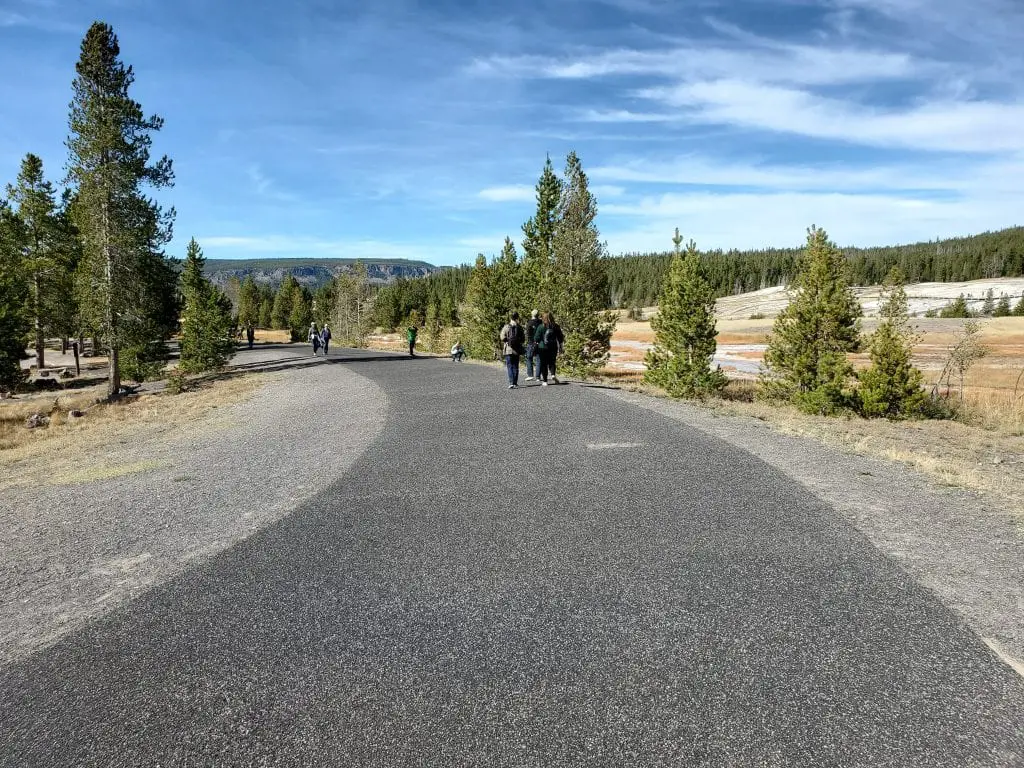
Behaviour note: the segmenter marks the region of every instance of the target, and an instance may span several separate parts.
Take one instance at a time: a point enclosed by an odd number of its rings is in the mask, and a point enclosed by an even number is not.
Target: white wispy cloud
[[[507,202],[511,201],[518,202],[532,201],[535,197],[535,191],[534,187],[527,185],[509,185],[505,186],[500,186],[490,187],[483,189],[478,193],[478,197],[485,200],[497,202]]]
[[[904,109],[887,109],[862,105],[820,96],[806,91],[738,80],[717,80],[643,89],[638,95],[685,111],[688,118],[694,122],[724,124],[875,146],[891,146],[920,149],[977,152],[1024,150],[1024,133],[1017,128],[1024,120],[1024,102],[960,101],[931,102]]]

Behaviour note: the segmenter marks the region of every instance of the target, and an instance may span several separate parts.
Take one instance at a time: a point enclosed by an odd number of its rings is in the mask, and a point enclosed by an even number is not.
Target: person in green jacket
[[[418,329],[414,326],[407,327],[407,339],[409,346],[409,354],[411,357],[415,357],[414,351]]]

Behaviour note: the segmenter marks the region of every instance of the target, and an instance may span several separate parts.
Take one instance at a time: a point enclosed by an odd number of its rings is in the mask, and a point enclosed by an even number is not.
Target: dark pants
[[[547,381],[549,376],[554,377],[556,369],[556,362],[557,350],[539,350],[539,366],[538,377],[543,381]]]
[[[518,385],[520,357],[519,355],[504,355],[505,359],[509,385]]]
[[[414,356],[414,354],[415,340],[411,340],[410,342],[409,340],[409,352],[410,356]]]
[[[328,354],[328,350],[329,344],[330,343],[329,339],[324,339],[322,342],[323,351],[325,356]]]
[[[537,349],[534,343],[527,344],[526,355],[526,371],[528,377],[535,377],[535,359],[537,355]],[[539,374],[539,361],[536,367]]]
[[[319,341],[316,337],[312,340],[313,354],[316,355],[319,349]]]

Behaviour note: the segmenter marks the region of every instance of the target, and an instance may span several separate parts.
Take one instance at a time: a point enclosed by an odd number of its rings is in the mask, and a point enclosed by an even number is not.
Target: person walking
[[[414,352],[418,330],[414,325],[407,328],[407,339],[409,347],[409,353],[410,357],[415,357],[415,352]]]
[[[519,316],[518,312],[512,312],[508,323],[501,329],[500,338],[502,345],[502,353],[505,361],[510,390],[518,388],[518,382],[520,358],[522,354],[525,340],[525,331],[519,323]]]
[[[539,376],[539,358],[537,354],[538,348],[534,339],[538,327],[543,324],[539,317],[539,310],[534,309],[531,314],[531,318],[526,325],[526,369],[527,375],[526,380],[531,381],[535,379],[535,372]]]
[[[253,323],[248,323],[246,327],[246,335],[248,347],[251,351],[252,348],[253,350],[255,333]]]
[[[314,321],[310,326],[308,334],[308,341],[312,344],[313,350],[313,355],[316,356],[320,345],[320,334]]]
[[[538,346],[540,359],[539,377],[543,386],[548,386],[550,376],[552,383],[559,384],[556,374],[556,357],[562,350],[564,343],[564,337],[561,330],[550,312],[545,312],[542,316],[542,324],[538,328],[535,335],[535,340]]]
[[[329,345],[332,335],[329,327],[326,322],[321,329],[320,338],[325,358],[328,354]]]

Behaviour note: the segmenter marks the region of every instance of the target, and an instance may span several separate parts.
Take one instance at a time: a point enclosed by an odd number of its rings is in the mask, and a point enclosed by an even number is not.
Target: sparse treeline
[[[199,370],[224,364],[229,330],[228,305],[222,293],[205,281],[182,284],[179,263],[164,251],[171,238],[175,210],[163,208],[151,194],[174,184],[170,158],[151,159],[152,136],[164,125],[160,116],[146,116],[130,92],[135,80],[133,69],[121,61],[118,39],[109,25],[96,21],[84,36],[75,70],[66,144],[69,152],[63,193],[59,195],[37,155],[26,154],[16,181],[7,186],[7,199],[0,208],[0,384],[9,389],[22,381],[20,365],[28,341],[33,347],[38,368],[44,367],[46,338],[92,338],[94,353],[105,352],[109,359],[108,395],[117,396],[123,376],[138,381],[163,370],[167,357],[166,341],[184,319],[191,337],[182,356],[191,370]],[[202,262],[197,243],[190,243],[189,256]]]
[[[1024,275],[1024,227],[1015,227],[1000,231],[959,238],[900,246],[868,248],[842,248],[851,281],[853,285],[880,285],[894,267],[899,268],[909,282],[954,282]],[[742,293],[792,283],[797,273],[802,249],[783,249],[707,251],[701,253],[701,261],[716,297]],[[673,254],[669,253],[631,254],[609,258],[607,266],[609,279],[609,306],[622,308],[653,305],[657,300]]]
[[[882,283],[893,267],[899,268],[909,282],[956,282],[987,278],[1024,276],[1024,226],[960,238],[900,246],[869,248],[843,248],[852,285],[877,285]],[[716,298],[791,283],[795,277],[802,248],[749,250],[701,251],[700,256],[707,280]],[[608,279],[607,306],[612,309],[655,305],[666,279],[673,253],[665,253],[631,254],[606,257],[605,265]],[[457,306],[465,300],[467,266],[423,278],[405,281],[401,289],[401,315],[395,319],[380,317],[380,325],[390,328],[397,327],[414,309],[422,315],[428,306],[428,293],[436,302],[442,298]],[[422,287],[423,282],[456,272],[459,277],[448,282],[434,282],[429,292]],[[396,287],[383,289],[382,294]]]

